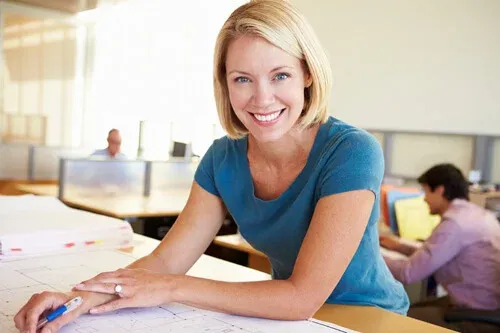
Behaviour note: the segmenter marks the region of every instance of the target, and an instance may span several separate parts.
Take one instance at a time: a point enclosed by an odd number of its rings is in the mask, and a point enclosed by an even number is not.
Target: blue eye
[[[278,73],[275,77],[276,80],[281,81],[286,79],[289,78],[289,74],[285,73]]]
[[[247,77],[240,77],[242,76],[235,78],[234,81],[238,83],[246,83],[250,81]]]

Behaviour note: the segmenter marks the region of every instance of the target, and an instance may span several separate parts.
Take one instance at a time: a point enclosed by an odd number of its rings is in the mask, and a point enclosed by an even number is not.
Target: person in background
[[[422,186],[431,214],[441,215],[441,221],[421,248],[416,248],[402,243],[396,238],[388,236],[380,236],[380,242],[383,247],[408,255],[408,260],[384,258],[393,276],[404,284],[410,284],[433,275],[437,283],[445,288],[448,295],[436,300],[414,304],[407,314],[414,318],[463,332],[499,332],[499,328],[487,324],[470,322],[448,323],[444,320],[444,313],[448,307],[493,310],[500,309],[500,225],[492,213],[468,201],[469,184],[459,169],[452,164],[439,164],[429,169],[417,179]]]
[[[111,129],[108,133],[107,141],[108,145],[106,149],[97,150],[90,156],[95,157],[103,157],[111,159],[126,159],[125,154],[121,153],[121,144],[122,140],[121,135],[118,129]]]
[[[405,315],[410,303],[403,287],[391,274],[380,254],[377,225],[380,210],[379,193],[384,171],[383,152],[375,137],[328,115],[328,98],[331,92],[331,69],[325,53],[306,19],[288,1],[254,0],[241,6],[233,12],[223,26],[217,38],[214,61],[214,92],[219,118],[228,135],[215,141],[199,163],[188,201],[175,223],[155,250],[124,269],[100,274],[91,279],[77,284],[71,294],[48,292],[33,297],[15,316],[16,327],[32,333],[39,317],[49,308],[62,304],[72,295],[82,295],[84,302],[78,309],[49,323],[41,333],[54,332],[60,327],[86,312],[98,314],[126,307],[145,307],[174,302],[192,305],[205,309],[245,316],[286,320],[297,320],[311,318],[324,303],[374,306]],[[193,277],[185,274],[201,256],[217,234],[229,211],[243,236],[254,247],[267,255],[272,265],[272,280],[255,282],[227,282]]]

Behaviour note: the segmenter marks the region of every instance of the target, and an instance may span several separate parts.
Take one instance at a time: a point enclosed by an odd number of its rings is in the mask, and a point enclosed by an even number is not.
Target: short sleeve
[[[216,146],[215,148],[215,141],[210,147],[201,160],[196,170],[194,178],[197,184],[210,193],[220,197],[219,192],[215,184],[215,170],[214,157]]]
[[[384,173],[384,160],[382,150],[377,140],[370,134],[362,130],[356,129],[345,134],[340,138],[334,140],[330,146],[327,155],[328,157],[320,176],[318,184],[318,194],[319,198],[326,196],[350,191],[366,189],[372,191],[376,197],[379,195],[380,188]]]

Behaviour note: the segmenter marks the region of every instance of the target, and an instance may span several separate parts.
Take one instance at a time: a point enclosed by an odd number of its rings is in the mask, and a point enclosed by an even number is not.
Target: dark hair
[[[462,199],[469,200],[469,184],[460,170],[455,166],[451,164],[440,164],[434,166],[428,170],[418,178],[418,182],[424,185],[428,185],[433,192],[438,186],[444,186],[444,197],[451,202],[454,199]]]

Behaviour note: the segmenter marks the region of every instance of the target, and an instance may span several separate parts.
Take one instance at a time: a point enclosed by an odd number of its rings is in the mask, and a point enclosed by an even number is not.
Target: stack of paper
[[[28,196],[0,196],[0,260],[4,260],[51,253],[66,253],[83,250],[122,248],[131,245],[133,234],[130,224],[121,220],[74,209],[67,207],[54,197]]]

